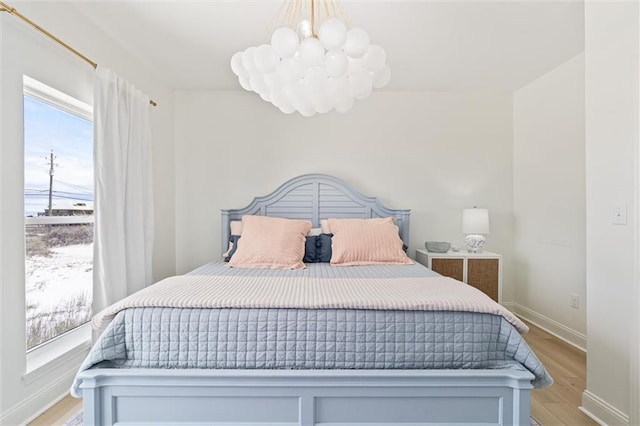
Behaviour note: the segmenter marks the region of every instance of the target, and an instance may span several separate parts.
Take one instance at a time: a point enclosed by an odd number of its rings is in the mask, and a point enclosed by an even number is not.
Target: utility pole
[[[52,148],[49,160],[49,167],[50,165],[49,172],[50,177],[49,188],[49,193],[48,216],[52,216],[52,198],[53,186],[54,166],[55,168],[54,160],[55,158],[53,153],[53,149]]]

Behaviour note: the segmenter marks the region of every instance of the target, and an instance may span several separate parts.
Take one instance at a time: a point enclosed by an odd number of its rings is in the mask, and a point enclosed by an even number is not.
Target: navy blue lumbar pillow
[[[303,259],[303,263],[318,263],[317,252],[317,242],[318,236],[307,236],[305,244],[305,253]]]
[[[331,262],[331,238],[334,234],[321,234],[308,237],[305,245],[304,258],[301,260],[305,263],[327,263]]]
[[[319,234],[317,240],[317,246],[316,246],[318,262],[330,263],[332,254],[332,246],[331,248],[333,234]]]
[[[309,263],[330,263],[332,253],[331,246],[331,240],[332,234],[321,234],[316,236],[308,236],[306,240],[305,251],[305,255],[302,262]]]

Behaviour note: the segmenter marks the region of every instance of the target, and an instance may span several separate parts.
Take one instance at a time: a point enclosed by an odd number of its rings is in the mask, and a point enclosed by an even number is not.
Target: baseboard
[[[23,425],[27,424],[63,398],[68,394],[72,382],[77,372],[77,367],[66,372],[58,378],[20,402],[9,409],[0,416],[0,424],[5,425]]]
[[[582,405],[578,408],[588,416],[601,425],[605,426],[610,425],[630,425],[629,416],[589,391],[585,390],[582,395]]]
[[[587,336],[537,312],[515,302],[503,302],[502,304],[514,313],[524,319],[583,352],[587,352]]]
[[[89,352],[91,344],[87,341],[31,371],[22,376],[23,389],[28,392],[28,396],[18,402],[7,410],[0,413],[0,425],[26,425],[69,394],[70,387],[80,366]]]

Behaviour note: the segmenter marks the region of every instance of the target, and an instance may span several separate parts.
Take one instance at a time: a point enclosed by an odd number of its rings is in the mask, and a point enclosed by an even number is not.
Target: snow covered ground
[[[78,244],[51,248],[51,257],[35,256],[26,258],[26,278],[27,330],[34,329],[31,333],[44,334],[40,339],[34,336],[28,336],[28,342],[34,342],[33,338],[40,341],[45,338],[52,338],[49,334],[53,331],[54,335],[60,334],[77,322],[80,318],[90,317],[90,310],[92,291],[93,261],[93,244]],[[47,325],[45,333],[41,332],[42,324]]]

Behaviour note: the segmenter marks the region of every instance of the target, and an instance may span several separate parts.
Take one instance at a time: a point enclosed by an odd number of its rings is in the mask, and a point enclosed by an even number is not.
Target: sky
[[[49,174],[49,160],[52,149],[54,154],[53,203],[55,206],[57,200],[70,199],[74,200],[93,201],[94,197],[93,182],[93,125],[91,121],[60,110],[45,103],[25,95],[24,100],[25,185],[25,216],[35,216],[48,208]]]

